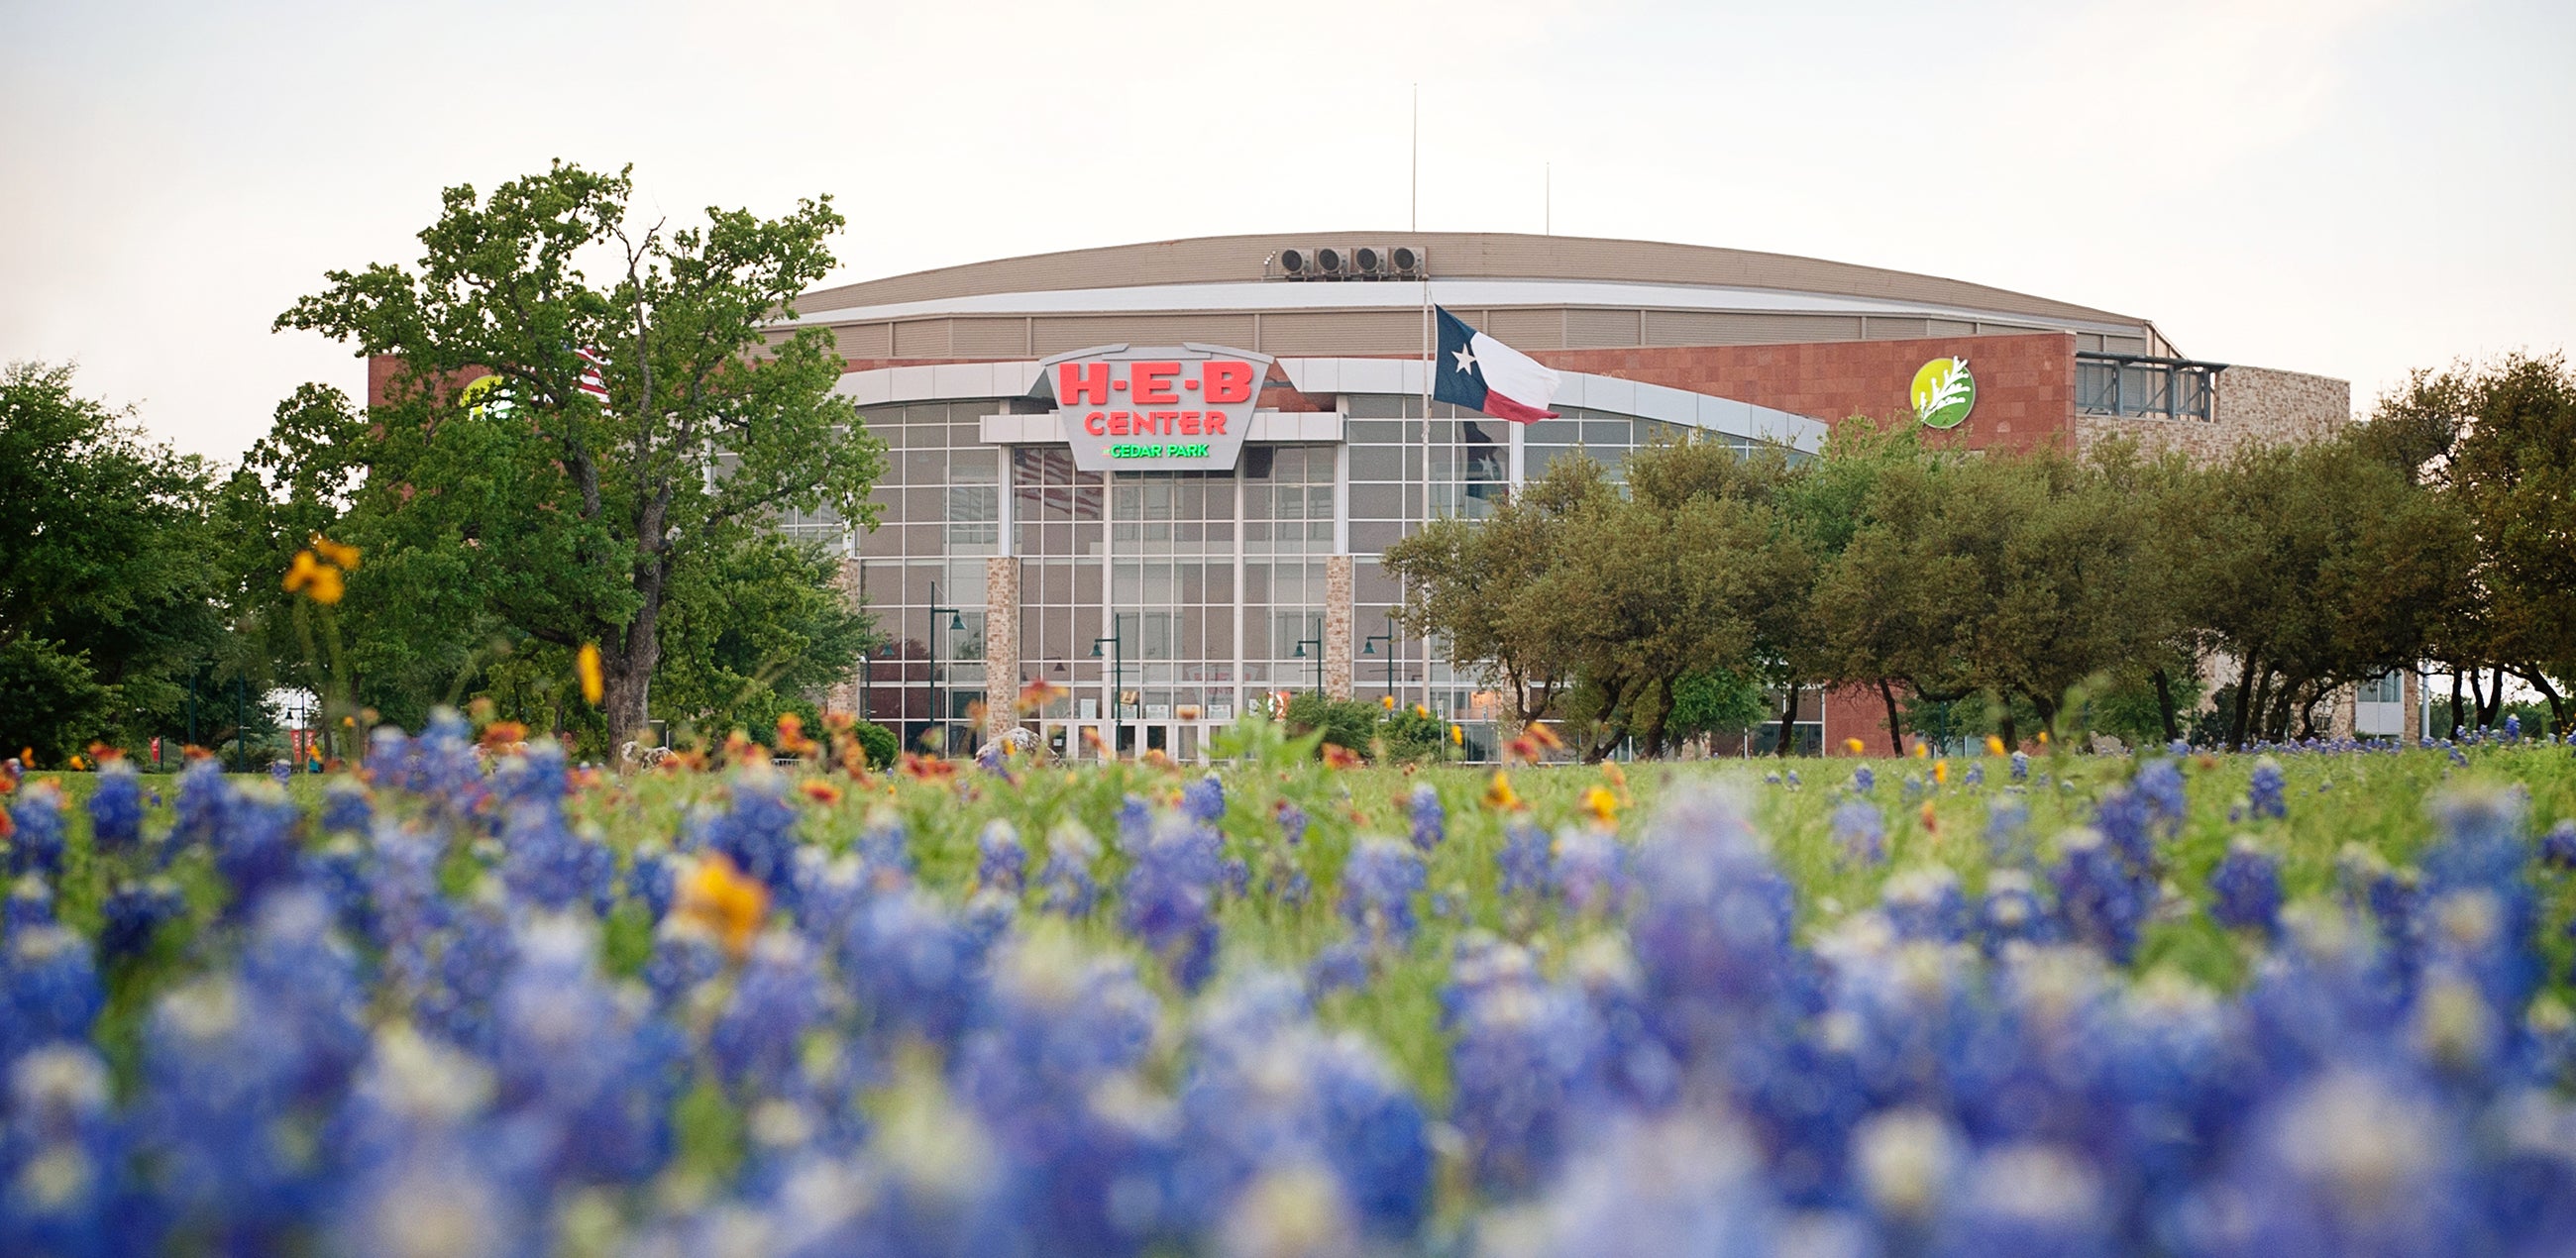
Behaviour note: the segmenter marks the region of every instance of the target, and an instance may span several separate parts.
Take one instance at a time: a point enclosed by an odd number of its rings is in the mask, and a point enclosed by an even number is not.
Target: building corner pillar
[[[1326,558],[1326,602],[1323,622],[1324,686],[1327,696],[1339,700],[1348,700],[1353,693],[1354,640],[1353,559],[1349,554],[1337,554]]]
[[[865,709],[866,686],[864,678],[872,663],[870,655],[863,654],[852,672],[826,687],[822,707],[825,712],[847,713],[864,720],[870,715]],[[832,585],[846,605],[853,610],[864,611],[864,601],[861,594],[861,569],[857,559],[845,557],[838,561]]]
[[[984,646],[986,679],[985,733],[988,738],[998,737],[1020,723],[1016,704],[1020,688],[1020,560],[1010,556],[993,556],[986,559]]]

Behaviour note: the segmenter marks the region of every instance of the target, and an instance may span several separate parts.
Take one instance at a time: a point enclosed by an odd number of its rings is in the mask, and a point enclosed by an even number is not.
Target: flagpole
[[[1421,290],[1421,304],[1423,344],[1422,401],[1423,468],[1422,475],[1422,522],[1426,530],[1431,518],[1431,424],[1433,389],[1433,374],[1436,368],[1436,340],[1433,328],[1433,305],[1429,289],[1431,278],[1426,254]],[[1426,711],[1431,705],[1431,636],[1427,631],[1422,640],[1424,654],[1423,701]]]

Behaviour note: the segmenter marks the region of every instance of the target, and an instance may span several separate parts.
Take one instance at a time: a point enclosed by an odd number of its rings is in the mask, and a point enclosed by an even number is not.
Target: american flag
[[[607,406],[609,395],[603,372],[609,361],[604,352],[594,347],[576,347],[575,352],[585,364],[580,376],[578,386],[579,391],[592,397],[603,407]]]

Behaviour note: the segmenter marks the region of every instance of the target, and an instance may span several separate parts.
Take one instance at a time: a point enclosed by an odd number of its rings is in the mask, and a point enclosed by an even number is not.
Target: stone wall
[[[2211,421],[2077,414],[2075,422],[2079,451],[2086,453],[2113,436],[2128,436],[2149,454],[2178,449],[2200,463],[2223,458],[2241,446],[2303,442],[2329,436],[2351,421],[2350,382],[2327,377],[2248,366],[2230,366],[2218,375],[2215,411]]]
[[[1353,664],[1354,660],[1353,559],[1349,554],[1326,557],[1326,600],[1323,630],[1323,683],[1326,694],[1335,699],[1350,699],[1353,693]]]

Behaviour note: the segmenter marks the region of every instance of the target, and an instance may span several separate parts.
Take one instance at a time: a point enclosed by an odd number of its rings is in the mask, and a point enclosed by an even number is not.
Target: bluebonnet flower
[[[1467,1141],[1479,1186],[1487,1192],[1509,1194],[1527,1191],[1547,1182],[1576,1136],[1574,1126],[1600,1096],[1601,1032],[1581,994],[1555,985],[1516,979],[1486,985],[1462,999],[1453,1030],[1450,1064],[1453,1094],[1450,1119]]]
[[[2024,752],[2016,750],[2011,753],[2009,761],[2011,780],[2017,782],[2027,781],[2029,774],[2030,757]]]
[[[1069,820],[1059,823],[1049,834],[1047,859],[1040,872],[1038,884],[1046,910],[1074,917],[1089,916],[1097,897],[1097,886],[1090,869],[1099,854],[1098,840],[1078,824]]]
[[[2020,869],[2001,868],[1990,870],[1987,876],[1985,897],[1979,916],[1979,926],[1986,952],[1991,956],[2008,943],[2019,941],[2039,941],[2048,937],[2049,923],[2030,874]]]
[[[2167,759],[2151,760],[2140,769],[2130,784],[2130,789],[2146,807],[2149,817],[2167,837],[2179,829],[2189,814],[2185,781],[2177,763]]]
[[[326,788],[320,820],[321,829],[327,834],[364,834],[371,829],[373,817],[372,798],[365,784],[355,776],[335,776]]]
[[[1293,802],[1283,799],[1276,804],[1275,816],[1285,843],[1293,847],[1303,843],[1310,821],[1308,813]]]
[[[1212,973],[1218,936],[1213,913],[1217,882],[1223,876],[1221,840],[1212,830],[1173,815],[1153,826],[1147,839],[1133,854],[1134,862],[1122,887],[1123,924],[1160,959],[1183,988],[1194,989]]]
[[[1793,791],[1798,790],[1802,785],[1800,777],[1795,768],[1785,771],[1784,780],[1787,787]]]
[[[1310,992],[1317,997],[1336,990],[1361,988],[1368,979],[1368,954],[1355,942],[1343,940],[1326,946],[1318,952],[1307,968],[1306,981]]]
[[[1743,1126],[1720,1114],[1680,1110],[1656,1119],[1624,1118],[1602,1140],[1571,1159],[1528,1223],[1530,1253],[1622,1258],[1688,1254],[1719,1258],[1755,1258],[1783,1251],[1784,1212],[1764,1181],[1759,1151]],[[1838,1250],[1828,1243],[1817,1252],[1867,1252],[1851,1243]]]
[[[824,1019],[826,998],[811,948],[795,934],[774,930],[755,941],[731,1002],[710,1031],[708,1044],[724,1077],[739,1096],[789,1095],[800,1089],[799,1055],[804,1034]]]
[[[1982,785],[1984,781],[1984,770],[1981,762],[1971,762],[1964,775],[1963,780],[1965,785],[1973,787]]]
[[[135,766],[130,762],[120,757],[106,760],[100,767],[86,807],[91,819],[93,842],[100,852],[128,851],[140,842],[144,810],[143,793]]]
[[[1590,825],[1562,829],[1554,845],[1549,883],[1569,912],[1579,915],[1618,913],[1627,905],[1634,881],[1629,870],[1628,850],[1607,829]]]
[[[7,1065],[8,1103],[0,1108],[7,1121],[0,1134],[0,1216],[0,1252],[55,1255],[106,1255],[117,1250],[115,1208],[131,1189],[122,1168],[116,1123],[109,1112],[107,1070],[95,1051],[83,1044],[61,1043],[28,1052]]]
[[[1445,838],[1445,810],[1436,791],[1427,783],[1415,783],[1409,797],[1410,841],[1417,850],[1426,853],[1434,851]]]
[[[2170,741],[2167,747],[2168,754],[2178,759],[2189,755],[2192,750],[2188,740],[2177,738]]]
[[[1876,805],[1854,797],[1845,801],[1834,810],[1830,822],[1834,838],[1846,859],[1874,865],[1885,858],[1885,823],[1883,815]]]
[[[2544,834],[2540,843],[2541,856],[2547,864],[2561,868],[2576,868],[2576,818],[2567,818],[2559,821]]]
[[[2211,909],[2212,916],[2226,927],[2257,930],[2268,936],[2277,929],[2277,920],[2282,898],[2278,859],[2249,838],[2240,836],[2231,843],[2227,856],[2209,877],[2214,898]]]
[[[883,1034],[915,1036],[944,1049],[955,1043],[982,994],[986,941],[957,919],[938,898],[916,888],[877,897],[847,928],[842,951],[843,971],[874,1027]]]
[[[2098,1171],[2072,1149],[2042,1143],[1991,1148],[1968,1169],[1963,1195],[1936,1227],[1935,1252],[1946,1254],[2044,1254],[2075,1258],[2116,1253],[2109,1217],[2107,1194]]]
[[[19,931],[35,927],[56,925],[53,909],[54,894],[51,887],[36,873],[27,873],[16,878],[10,885],[4,909],[0,909],[0,944]]]
[[[872,878],[884,872],[909,878],[913,866],[908,829],[900,815],[890,808],[880,807],[871,811],[861,831],[854,849],[863,861]]]
[[[1995,796],[1988,802],[1988,814],[1984,834],[1989,855],[1994,861],[2003,861],[2026,855],[2030,816],[2027,801],[2020,795],[2007,793]]]
[[[2285,780],[2280,764],[2269,756],[2259,758],[2249,778],[2247,800],[2252,816],[2259,819],[2279,819],[2286,816],[2284,793]]]
[[[26,787],[9,810],[14,829],[9,843],[9,871],[12,875],[39,874],[50,876],[59,872],[65,847],[61,791],[51,780],[40,780]]]
[[[147,949],[162,925],[180,917],[187,908],[176,883],[166,877],[156,876],[121,883],[101,905],[102,925],[97,947],[102,959],[112,960],[141,953]]]
[[[667,1116],[677,1095],[673,1068],[684,1050],[672,1028],[604,983],[594,969],[595,932],[586,919],[559,917],[535,921],[520,933],[517,966],[496,997],[496,1102],[512,1118],[527,1155],[550,1183],[621,1183],[642,1179],[658,1170],[672,1148]]]
[[[509,972],[516,944],[498,884],[486,881],[466,903],[452,906],[442,927],[433,938],[422,942],[431,952],[423,989],[416,1006],[421,1023],[457,1046],[479,1053],[489,1052],[492,1030],[491,1001]]]
[[[724,946],[704,924],[679,918],[665,918],[656,929],[652,951],[644,967],[643,978],[658,1008],[669,1010],[696,991],[701,985],[723,973],[725,966]]]
[[[290,761],[283,759],[272,760],[268,770],[271,780],[282,788],[292,781],[294,773],[294,767]]]
[[[192,847],[210,846],[214,843],[232,803],[233,791],[216,761],[208,759],[192,761],[182,772],[174,806],[175,823],[163,846],[164,861]]]
[[[1647,830],[1640,858],[1644,906],[1630,927],[1632,945],[1645,978],[1659,1033],[1684,1065],[1717,1061],[1730,1043],[1765,1042],[1776,1019],[1787,1016],[1811,975],[1792,945],[1794,897],[1737,807],[1725,795],[1699,791],[1679,793]]]
[[[978,862],[976,880],[977,886],[1016,895],[1022,891],[1027,855],[1016,829],[1009,821],[997,818],[987,823],[978,836]]]
[[[1919,1242],[1940,1214],[1958,1195],[1970,1153],[1964,1135],[1941,1111],[1911,1106],[1884,1109],[1854,1129],[1850,1159],[1861,1194],[1884,1231]]]
[[[1546,885],[1550,860],[1550,841],[1545,831],[1524,815],[1516,815],[1505,824],[1505,845],[1498,856],[1501,893],[1506,896],[1535,893]]]
[[[89,947],[77,935],[59,926],[47,924],[15,928],[0,955],[0,996],[5,996],[5,1018],[0,1018],[0,1063],[30,1048],[58,1040],[85,1040],[105,1000]]]
[[[1183,815],[1200,824],[1214,826],[1223,819],[1226,803],[1222,780],[1211,771],[1184,787],[1181,794],[1181,810]]]
[[[2463,1155],[2473,1144],[2455,1116],[2430,1097],[2382,1074],[2340,1067],[2281,1094],[2267,1105],[2226,1169],[2200,1196],[2201,1208],[2185,1215],[2196,1252],[2251,1256],[2307,1253],[2437,1254],[2469,1252],[2487,1247]]]
[[[730,805],[724,812],[701,820],[702,845],[728,857],[739,871],[767,885],[775,895],[788,891],[798,815],[788,799],[786,778],[768,765],[756,764],[734,772],[729,783]]]
[[[2096,804],[2093,828],[2107,840],[2123,861],[2140,871],[2156,867],[2155,841],[2156,827],[2154,814],[2149,804],[2135,791],[2125,787],[2114,787],[2103,794]]]
[[[630,854],[630,863],[624,879],[625,896],[643,905],[650,919],[659,923],[669,911],[676,891],[675,871],[669,848],[659,840],[648,840],[636,845]]]
[[[1916,867],[1891,876],[1881,889],[1881,909],[1899,939],[1957,943],[1965,938],[1969,913],[1957,874],[1945,866]]]
[[[2051,876],[2057,891],[2058,910],[2068,937],[2098,948],[2115,963],[2126,963],[2133,950],[2151,901],[2152,883],[2145,883],[2095,829],[2077,829],[2060,838],[2061,857]]]
[[[1409,946],[1416,925],[1412,899],[1426,884],[1427,872],[1420,856],[1408,847],[1384,839],[1364,838],[1354,847],[1342,870],[1341,915],[1371,948],[1401,951]]]
[[[604,917],[615,901],[616,855],[595,833],[577,833],[567,826],[556,801],[523,800],[509,804],[501,835],[507,854],[502,875],[516,897],[555,912],[579,904]]]
[[[2503,730],[2504,741],[2518,743],[2521,739],[2521,725],[2518,715],[2508,715],[2505,719]]]
[[[1873,792],[1875,784],[1875,774],[1869,766],[1864,765],[1855,769],[1850,782],[1850,790],[1855,793],[1865,795]]]
[[[215,866],[230,886],[233,897],[227,911],[235,917],[247,917],[270,891],[296,879],[298,855],[295,831],[302,817],[281,788],[270,782],[257,782],[238,787],[214,840]]]

